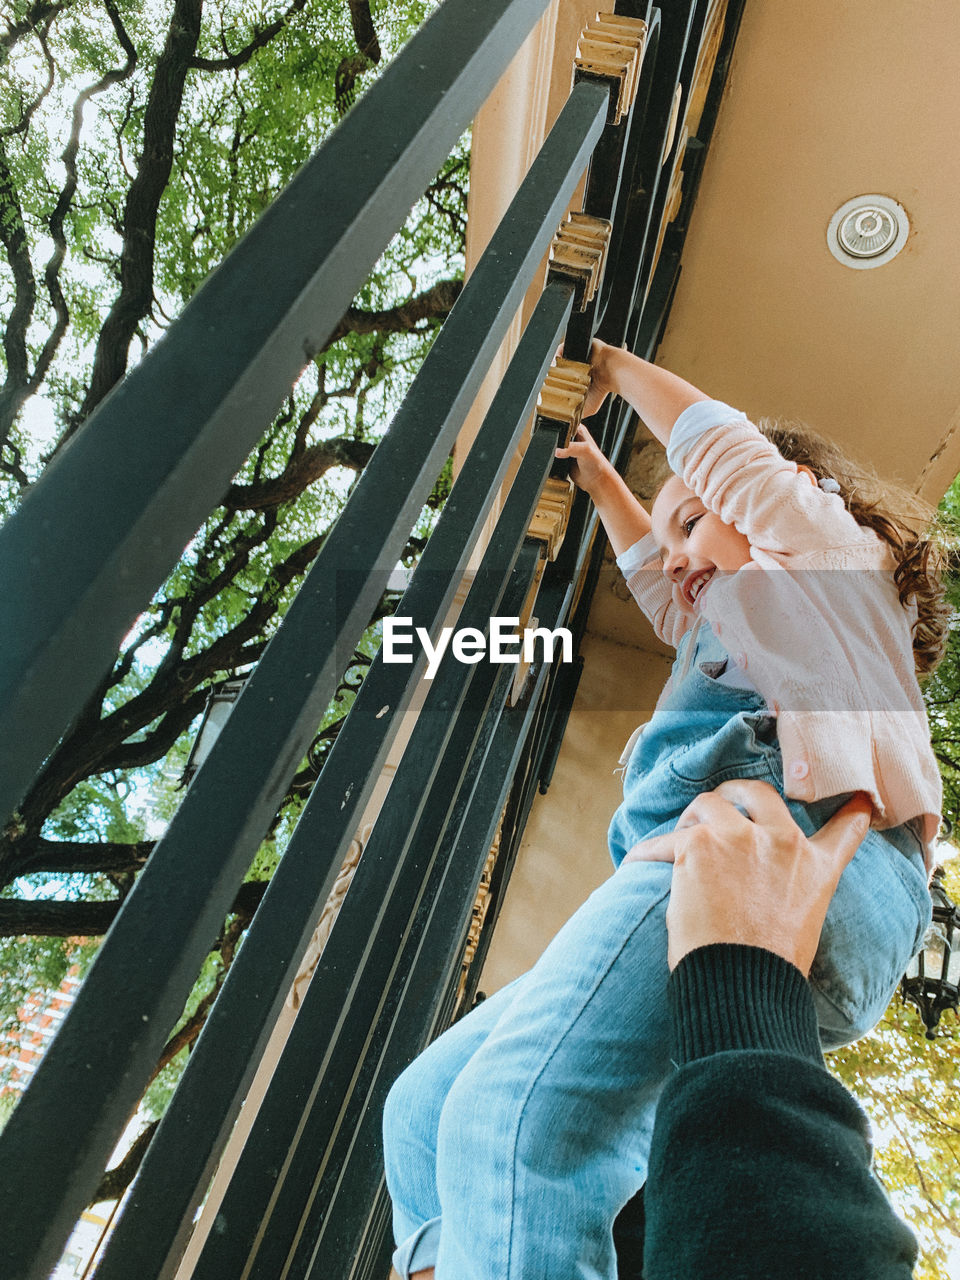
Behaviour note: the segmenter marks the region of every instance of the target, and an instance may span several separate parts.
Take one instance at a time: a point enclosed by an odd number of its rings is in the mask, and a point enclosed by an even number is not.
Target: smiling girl
[[[657,711],[677,715],[692,697],[707,723],[692,722],[672,768],[710,780],[723,765],[750,762],[735,735],[747,726],[773,750],[773,780],[788,799],[808,805],[863,791],[873,802],[874,826],[896,841],[909,832],[923,845],[928,870],[939,819],[941,789],[917,677],[935,667],[945,643],[948,615],[939,574],[939,548],[923,531],[930,513],[912,496],[880,482],[815,433],[799,426],[753,426],[742,413],[707,397],[683,380],[629,353],[595,342],[586,414],[595,413],[609,392],[623,395],[664,445],[673,474],[661,488],[649,516],[582,426],[562,457],[573,458],[572,478],[592,496],[631,590],[660,637],[678,649],[678,659]],[[651,746],[663,724],[656,715],[627,768],[625,800],[610,830],[614,861],[629,853],[623,841],[650,835],[649,818],[670,819],[659,810],[641,814]],[[726,717],[726,733],[698,766],[693,756],[708,750],[715,716]],[[733,710],[729,689],[757,706]]]
[[[805,835],[813,834],[853,795],[870,797],[874,823],[839,882],[810,974],[823,1047],[836,1047],[867,1031],[880,1017],[930,920],[927,869],[939,819],[940,787],[915,670],[932,670],[944,643],[946,621],[935,545],[924,536],[917,503],[882,490],[827,442],[795,428],[760,431],[739,413],[635,355],[596,342],[585,416],[593,415],[610,392],[625,397],[665,445],[673,472],[648,515],[584,429],[557,456],[573,459],[572,478],[592,496],[634,596],[662,638],[678,648],[674,669],[651,722],[633,737],[624,775],[624,799],[610,825],[609,844],[616,870],[563,927],[530,972],[492,996],[432,1044],[395,1083],[384,1114],[385,1153],[400,1276],[460,1280],[614,1280],[617,1274],[612,1223],[644,1180],[657,1096],[671,1070],[666,917],[672,864],[630,856],[636,844],[671,831],[691,800],[730,778],[757,778],[776,786]]]

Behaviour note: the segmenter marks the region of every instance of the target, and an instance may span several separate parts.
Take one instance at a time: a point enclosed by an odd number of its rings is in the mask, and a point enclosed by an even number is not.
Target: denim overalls
[[[782,790],[782,768],[774,721],[758,693],[721,680],[729,656],[706,626],[682,640],[674,667],[674,685],[633,750],[624,778],[624,800],[610,824],[610,850],[618,869],[561,929],[532,970],[484,1002],[437,1040],[399,1077],[387,1101],[384,1122],[387,1180],[394,1206],[395,1265],[402,1276],[435,1265],[438,1280],[555,1280],[557,1276],[616,1278],[611,1226],[618,1211],[643,1182],[657,1096],[670,1070],[665,917],[672,867],[668,864],[620,861],[634,842],[672,827],[690,800],[728,778],[759,778]],[[930,904],[920,844],[909,826],[868,834],[845,871],[830,907],[811,978],[824,1047],[835,1047],[860,1035],[879,1019],[930,920]],[[793,817],[808,834],[819,828],[845,797],[807,806],[789,801]]]

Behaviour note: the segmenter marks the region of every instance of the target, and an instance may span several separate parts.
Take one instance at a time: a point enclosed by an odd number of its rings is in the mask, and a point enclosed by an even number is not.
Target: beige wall
[[[798,416],[873,462],[882,474],[900,477],[935,502],[960,469],[960,340],[960,239],[957,235],[960,165],[956,134],[960,111],[960,5],[954,0],[919,0],[907,6],[878,5],[871,0],[750,0],[745,8],[727,87],[683,251],[683,270],[658,360],[709,392],[757,415]],[[825,238],[830,217],[848,198],[872,193],[890,196],[904,205],[911,223],[910,239],[897,258],[875,269],[855,271],[830,255]]]

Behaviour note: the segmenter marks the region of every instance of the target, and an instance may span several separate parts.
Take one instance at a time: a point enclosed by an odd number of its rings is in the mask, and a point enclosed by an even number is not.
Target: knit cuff
[[[812,994],[805,978],[795,966],[772,952],[749,946],[721,943],[700,947],[684,956],[671,975],[668,988],[675,1037],[674,1060],[679,1065],[726,1050],[758,1049],[799,1055],[819,1064],[823,1061]]]

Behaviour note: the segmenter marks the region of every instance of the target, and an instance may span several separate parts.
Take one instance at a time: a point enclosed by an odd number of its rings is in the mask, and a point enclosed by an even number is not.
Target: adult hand
[[[675,863],[666,920],[669,934],[668,963],[672,970],[690,950],[712,943],[728,942],[759,947],[780,955],[807,975],[813,962],[827,909],[843,870],[867,833],[873,808],[868,797],[858,792],[814,836],[807,838],[793,820],[782,798],[771,785],[754,780],[733,780],[697,797],[684,811],[674,831],[633,846],[624,861],[669,861]]]

